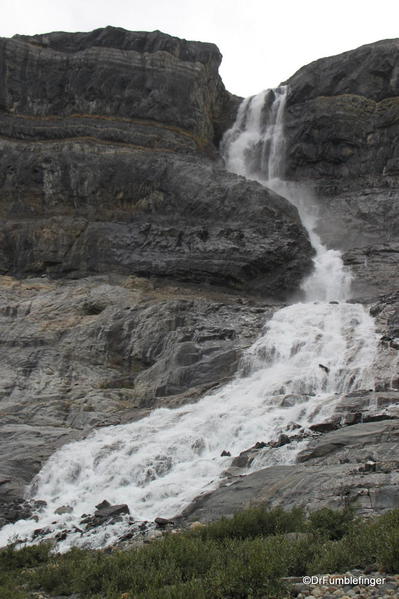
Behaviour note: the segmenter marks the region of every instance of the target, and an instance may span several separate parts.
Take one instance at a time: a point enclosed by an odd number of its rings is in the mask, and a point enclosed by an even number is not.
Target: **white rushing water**
[[[240,370],[233,381],[195,403],[175,409],[158,409],[142,420],[125,425],[102,428],[84,440],[68,444],[56,452],[45,465],[28,491],[28,497],[47,501],[47,507],[38,515],[39,521],[25,520],[4,527],[0,532],[0,546],[17,537],[28,538],[36,528],[49,528],[49,535],[78,526],[82,513],[93,513],[94,506],[104,498],[113,504],[128,503],[133,518],[140,520],[174,516],[201,492],[215,487],[222,473],[231,464],[231,457],[221,457],[222,450],[228,450],[234,456],[258,442],[275,440],[282,433],[300,427],[305,431],[313,423],[322,421],[330,415],[343,393],[374,386],[369,371],[376,352],[376,339],[373,320],[361,305],[345,303],[350,291],[350,274],[345,271],[339,251],[325,249],[315,231],[316,220],[311,201],[304,191],[282,182],[284,148],[283,119],[286,88],[264,92],[243,102],[235,125],[225,137],[224,148],[227,168],[268,185],[296,204],[316,250],[314,271],[303,284],[304,301],[278,310],[267,324],[258,340],[246,351]],[[111,544],[129,526],[125,521],[86,533],[72,532],[58,545],[61,551],[73,545],[99,547]],[[252,467],[260,468],[272,463],[293,463],[305,440],[261,452]],[[71,513],[56,515],[55,510],[64,504],[74,509]]]
[[[283,86],[274,90],[265,90],[256,96],[247,99],[241,104],[235,125],[224,137],[223,146],[227,169],[257,181],[280,194],[297,207],[302,222],[309,234],[310,240],[316,252],[313,273],[304,282],[302,286],[307,301],[318,300],[324,301],[337,300],[346,300],[350,298],[351,273],[344,267],[340,251],[325,248],[316,232],[318,216],[315,201],[310,190],[297,184],[288,183],[282,178],[284,173],[284,151],[285,147],[283,119],[288,88]]]

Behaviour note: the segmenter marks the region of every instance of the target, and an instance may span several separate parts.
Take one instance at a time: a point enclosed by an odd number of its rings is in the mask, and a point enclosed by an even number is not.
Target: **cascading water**
[[[255,96],[245,99],[240,106],[235,124],[225,135],[222,144],[222,149],[228,169],[233,172],[252,179],[258,179],[268,182],[283,178],[284,139],[283,126],[283,120],[287,91],[287,87],[283,86],[274,90],[266,90]]]
[[[32,542],[33,531],[38,528],[48,529],[48,538],[65,529],[71,531],[58,547],[61,552],[72,545],[99,547],[111,544],[128,528],[127,520],[93,529],[82,536],[78,530],[81,514],[92,512],[96,504],[104,498],[113,503],[128,503],[133,518],[151,520],[158,516],[172,517],[203,491],[215,487],[222,473],[232,463],[230,458],[220,456],[226,448],[233,456],[261,441],[273,440],[293,426],[307,429],[312,423],[325,420],[343,393],[374,386],[369,369],[376,353],[376,338],[373,321],[361,305],[345,303],[349,293],[350,277],[345,271],[339,252],[324,248],[314,230],[315,218],[304,194],[281,180],[284,142],[283,123],[286,88],[266,91],[243,102],[234,127],[226,134],[223,146],[227,168],[272,187],[296,204],[316,250],[314,273],[302,284],[306,301],[288,306],[276,312],[258,340],[247,350],[236,378],[221,389],[208,395],[198,402],[175,409],[158,409],[139,422],[103,428],[84,440],[66,445],[51,457],[28,490],[28,497],[47,501],[47,507],[37,515],[38,520],[22,520],[0,530],[0,547],[17,536]],[[272,463],[292,463],[306,441],[298,441],[274,450],[261,453],[251,468],[260,468]],[[56,509],[63,505],[69,505],[70,513],[57,514]]]
[[[303,224],[307,230],[316,254],[314,261],[314,271],[304,282],[302,286],[307,301],[320,300],[324,301],[337,300],[344,301],[350,298],[351,273],[344,267],[340,251],[327,249],[322,243],[315,230],[317,223],[317,209],[312,198],[311,191],[297,184],[291,184],[283,180],[284,170],[284,153],[285,145],[283,125],[283,119],[288,89],[283,86],[274,90],[266,90],[256,96],[247,99],[241,104],[235,125],[227,132],[223,141],[223,149],[227,168],[231,171],[257,181],[280,194],[297,207]]]

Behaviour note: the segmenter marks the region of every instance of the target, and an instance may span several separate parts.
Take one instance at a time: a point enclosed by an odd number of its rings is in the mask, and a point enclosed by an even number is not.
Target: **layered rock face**
[[[280,299],[293,291],[310,266],[311,249],[295,210],[288,203],[258,186],[226,173],[208,158],[216,155],[215,143],[230,121],[237,101],[225,91],[217,71],[222,56],[213,44],[190,43],[159,33],[135,33],[108,27],[88,34],[53,34],[2,40],[0,51],[0,127],[1,151],[0,212],[2,216],[0,266],[2,274],[28,275],[45,273],[54,276],[76,277],[111,271],[247,289]]]
[[[88,33],[52,33],[47,35],[21,36],[1,40],[1,109],[14,115],[13,126],[24,130],[24,118],[33,119],[31,135],[51,139],[77,137],[82,130],[89,136],[90,131],[104,140],[137,143],[144,141],[146,146],[194,149],[208,146],[211,152],[213,143],[234,117],[231,113],[238,101],[225,90],[217,72],[222,56],[215,45],[181,40],[158,32],[130,32],[120,28],[109,27]],[[7,123],[3,123],[3,133],[7,131]],[[97,116],[99,122],[89,119]],[[49,119],[52,126],[49,131]]]
[[[180,40],[161,33],[135,33],[110,27],[89,33],[75,34],[60,33],[0,40],[0,264],[1,328],[0,385],[1,391],[0,502],[21,497],[23,489],[56,447],[85,435],[95,427],[124,422],[146,415],[151,408],[194,400],[233,375],[243,348],[253,341],[265,318],[265,299],[281,299],[292,293],[311,266],[312,248],[295,209],[282,198],[258,185],[224,171],[216,149],[223,132],[233,123],[239,99],[226,92],[217,71],[222,56],[214,45]],[[2,511],[9,520],[19,516],[10,509]]]
[[[399,194],[398,146],[399,126],[399,40],[384,40],[340,55],[322,59],[304,67],[287,81],[290,88],[286,114],[286,173],[288,178],[305,184],[315,192],[321,215],[319,228],[323,237],[330,245],[345,250],[345,262],[350,265],[356,277],[354,289],[358,297],[371,297],[382,290],[395,290],[395,275],[399,262],[398,244],[399,222],[398,200]]]
[[[2,187],[1,208],[4,219],[0,259],[3,274],[31,275],[44,273],[53,276],[81,277],[89,274],[113,271],[144,276],[154,276],[192,283],[210,284],[258,292],[270,297],[282,298],[294,290],[310,265],[311,247],[294,209],[286,201],[254,184],[227,173],[210,162],[194,157],[185,157],[130,151],[94,149],[84,143],[52,144],[37,148],[33,143],[16,147],[7,141],[7,149],[3,155],[3,174],[10,165],[14,172]]]

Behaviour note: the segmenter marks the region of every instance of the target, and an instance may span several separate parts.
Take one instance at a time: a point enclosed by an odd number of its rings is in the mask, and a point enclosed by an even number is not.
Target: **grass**
[[[355,568],[374,567],[385,572],[399,572],[399,509],[369,520],[357,519],[350,510],[336,511],[324,509],[307,516],[299,508],[289,511],[252,508],[237,514],[231,519],[224,519],[201,528],[176,534],[167,534],[149,544],[128,550],[109,552],[74,549],[63,555],[52,554],[48,544],[16,550],[11,548],[0,550],[0,599],[28,599],[31,591],[39,591],[54,595],[78,593],[81,598],[108,599],[283,599],[290,593],[281,578],[308,574],[342,572]]]

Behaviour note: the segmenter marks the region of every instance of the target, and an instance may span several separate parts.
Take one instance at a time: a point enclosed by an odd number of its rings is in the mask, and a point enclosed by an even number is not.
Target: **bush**
[[[290,511],[284,511],[281,507],[268,511],[260,507],[258,508],[250,508],[236,514],[230,519],[224,518],[199,529],[193,533],[199,536],[203,539],[212,539],[221,540],[230,538],[241,539],[256,538],[254,537],[280,534],[286,532],[295,532],[304,531],[306,527],[305,518],[303,510],[299,508],[295,508]]]
[[[24,547],[16,551],[12,545],[0,550],[0,573],[9,570],[14,570],[22,568],[29,568],[47,562],[51,547],[48,543],[45,543],[35,546]]]
[[[337,540],[342,538],[346,534],[347,534],[354,519],[354,513],[353,509],[335,510],[324,508],[309,514],[309,529],[314,532],[322,535],[332,540]]]

